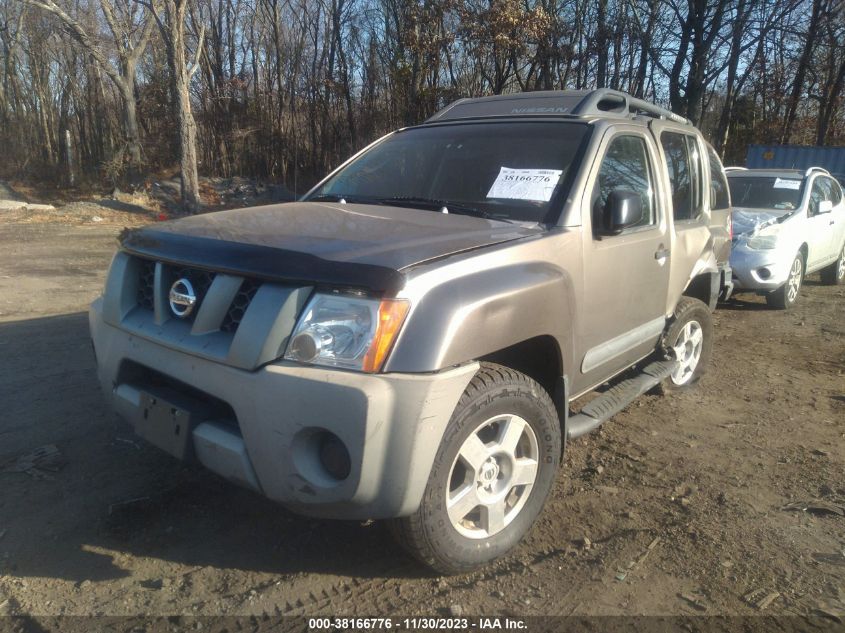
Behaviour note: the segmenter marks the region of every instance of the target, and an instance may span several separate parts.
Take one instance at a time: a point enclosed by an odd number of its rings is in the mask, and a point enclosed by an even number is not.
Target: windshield
[[[548,222],[566,193],[575,157],[588,132],[588,126],[576,123],[520,122],[500,122],[421,127],[397,132],[359,157],[310,194],[306,199],[343,199],[350,203],[361,202],[419,207],[423,209],[461,213],[509,221]]]
[[[787,211],[795,210],[801,205],[802,178],[764,177],[745,177],[729,177],[729,183],[732,205],[738,207]]]

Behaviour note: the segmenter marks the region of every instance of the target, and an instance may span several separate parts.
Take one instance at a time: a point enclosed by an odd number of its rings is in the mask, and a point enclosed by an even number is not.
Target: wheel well
[[[799,249],[799,252],[802,254],[804,267],[806,272],[807,261],[808,259],[808,245],[804,242]]]
[[[563,379],[563,365],[559,346],[556,340],[550,335],[542,335],[521,342],[486,355],[478,360],[496,363],[510,368],[526,375],[533,379],[543,387],[552,399],[557,409],[559,418],[562,426],[565,420],[568,404],[566,390]]]
[[[561,355],[557,341],[551,336],[545,335],[529,339],[486,355],[478,360],[496,363],[508,367],[526,375],[538,382],[549,394],[553,396],[563,373]]]
[[[711,301],[712,287],[711,282],[713,273],[705,273],[695,276],[689,283],[683,293],[683,295],[698,299],[706,305],[711,305]]]

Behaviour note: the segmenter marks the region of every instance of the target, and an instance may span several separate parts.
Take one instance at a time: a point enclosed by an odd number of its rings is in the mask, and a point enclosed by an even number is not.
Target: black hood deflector
[[[159,231],[149,228],[125,230],[120,237],[121,249],[130,254],[149,259],[236,275],[261,278],[265,280],[312,285],[357,288],[365,288],[380,295],[393,296],[404,286],[405,276],[400,272],[387,267],[363,263],[330,261],[311,254],[268,246],[228,241],[219,239],[184,235],[168,231]]]

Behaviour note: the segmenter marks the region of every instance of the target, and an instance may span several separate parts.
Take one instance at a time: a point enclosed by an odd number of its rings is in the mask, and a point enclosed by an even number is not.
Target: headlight
[[[746,243],[749,248],[756,250],[770,250],[777,247],[778,234],[780,233],[780,226],[765,227],[760,233],[748,239]]]
[[[410,307],[408,301],[388,299],[382,300],[330,294],[316,294],[306,307],[292,335],[285,354],[285,359],[308,363],[374,372],[380,370],[392,346]]]

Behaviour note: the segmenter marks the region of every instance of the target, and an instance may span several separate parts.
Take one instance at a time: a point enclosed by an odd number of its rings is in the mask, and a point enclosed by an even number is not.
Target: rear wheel
[[[845,245],[844,243],[841,250],[840,250],[838,259],[832,264],[821,271],[821,279],[824,284],[831,285],[839,285],[845,283]]]
[[[713,331],[711,313],[707,305],[697,299],[685,296],[680,299],[675,309],[673,318],[665,332],[661,342],[661,346],[667,359],[675,360],[677,364],[670,376],[662,384],[664,390],[679,390],[689,388],[698,382],[705,371],[712,353]]]
[[[436,457],[420,507],[412,516],[392,521],[392,530],[399,543],[421,561],[439,573],[452,574],[471,571],[505,554],[518,543],[531,527],[542,508],[554,482],[561,454],[560,424],[552,401],[540,385],[523,374],[499,365],[484,363],[463,394],[448,425]]]
[[[772,307],[779,309],[789,309],[797,302],[803,281],[804,273],[804,262],[802,254],[798,253],[793,260],[787,280],[780,288],[766,295],[767,304]]]

